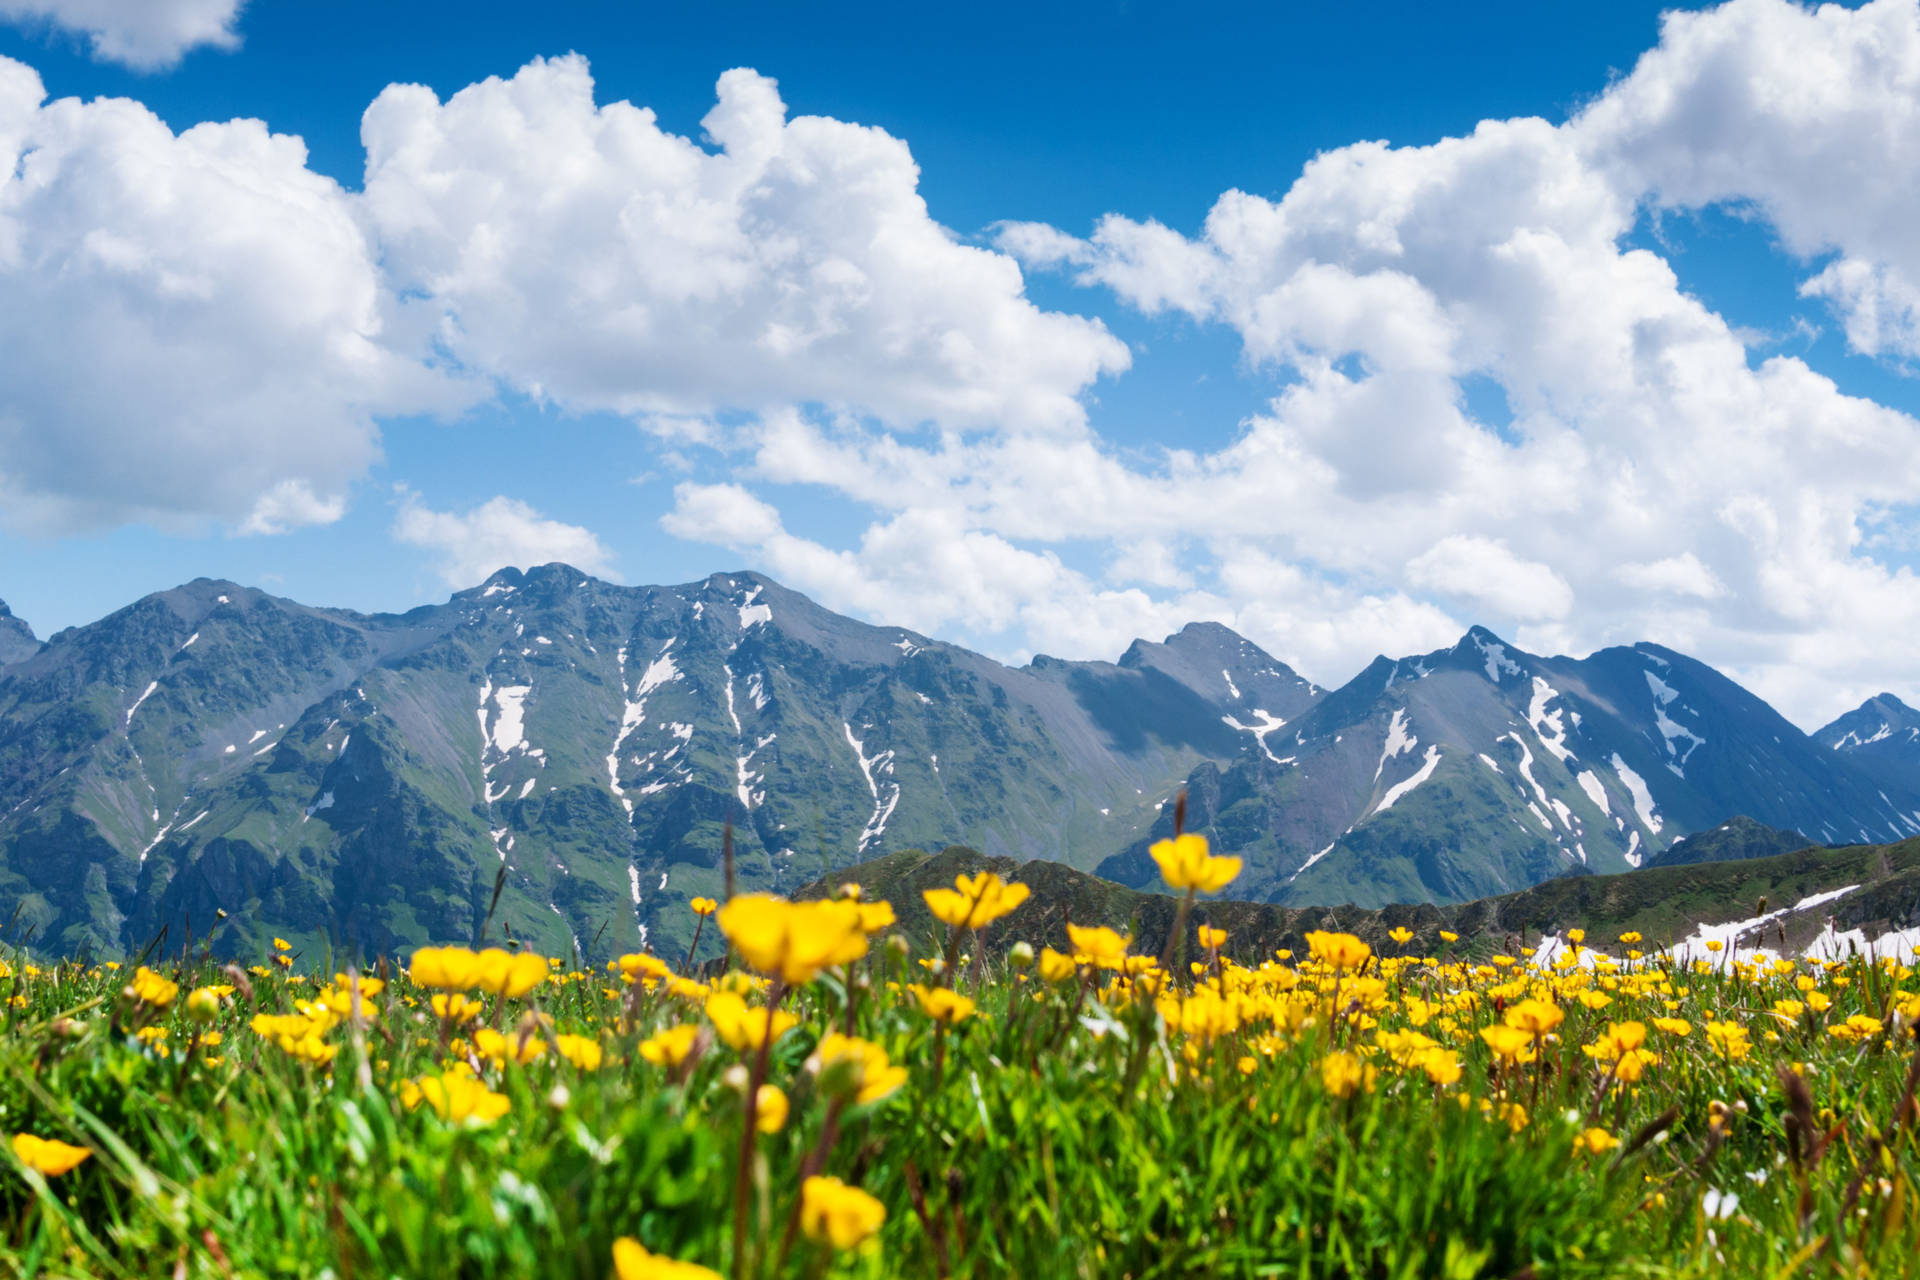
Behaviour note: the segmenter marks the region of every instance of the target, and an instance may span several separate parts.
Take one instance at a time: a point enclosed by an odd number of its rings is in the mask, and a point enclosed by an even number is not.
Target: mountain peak
[[[0,601],[0,666],[28,657],[39,649],[39,642],[26,622],[13,615],[4,601]]]

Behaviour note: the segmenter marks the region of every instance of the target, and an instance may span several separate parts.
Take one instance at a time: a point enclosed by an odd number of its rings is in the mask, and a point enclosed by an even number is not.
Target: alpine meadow
[[[1819,1280],[1920,1276],[1920,1],[1626,0],[1542,5],[870,4],[200,0],[0,0],[0,1275],[52,1280]]]

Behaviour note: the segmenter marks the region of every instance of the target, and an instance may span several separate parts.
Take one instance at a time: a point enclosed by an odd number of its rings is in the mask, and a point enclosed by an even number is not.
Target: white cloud
[[[428,405],[436,394],[425,371],[386,348],[387,304],[373,254],[345,191],[307,168],[304,144],[253,121],[200,125],[177,135],[147,109],[128,100],[45,101],[40,79],[26,66],[0,57],[0,332],[0,521],[18,530],[55,532],[145,521],[177,528],[215,518],[256,532],[339,518],[346,488],[380,456],[376,411]]]
[[[395,540],[435,552],[435,568],[448,585],[459,590],[475,585],[503,567],[527,568],[560,561],[591,575],[620,582],[613,555],[591,530],[549,519],[524,502],[500,495],[463,513],[433,511],[422,503],[416,494],[405,492],[392,531]]]
[[[1622,564],[1614,572],[1614,577],[1627,586],[1643,591],[1711,599],[1723,596],[1727,591],[1713,573],[1692,551],[1654,561]]]
[[[1644,56],[1627,79],[1600,98],[1578,123],[1584,144],[1622,190],[1642,192],[1661,206],[1696,208],[1719,203],[1753,204],[1791,252],[1808,259],[1838,255],[1805,286],[1839,310],[1853,346],[1870,354],[1920,355],[1920,242],[1913,211],[1920,206],[1920,8],[1910,0],[1877,0],[1854,9],[1831,3],[1808,9],[1779,0],[1735,0],[1715,10],[1666,14],[1659,46]]]
[[[86,38],[93,58],[117,62],[145,72],[173,67],[189,50],[204,46],[227,50],[237,49],[241,41],[235,26],[245,0],[0,0],[0,20],[30,27],[43,24]]]
[[[1220,449],[1124,455],[1093,437],[1048,438],[1013,431],[927,439],[830,418],[772,415],[743,441],[753,460],[740,480],[821,486],[876,510],[858,550],[794,558],[797,585],[841,591],[848,561],[883,579],[889,568],[871,549],[898,527],[947,544],[919,554],[925,572],[955,574],[944,554],[1015,565],[980,611],[981,626],[1051,627],[1110,654],[1126,637],[1099,627],[1139,622],[1159,606],[1210,607],[1322,680],[1345,678],[1385,635],[1408,645],[1444,643],[1438,596],[1523,642],[1577,649],[1650,637],[1696,648],[1810,723],[1839,710],[1861,684],[1920,681],[1920,661],[1898,657],[1920,606],[1914,575],[1870,559],[1862,528],[1889,547],[1920,480],[1920,423],[1843,390],[1796,358],[1751,356],[1752,336],[1701,304],[1662,256],[1626,244],[1644,210],[1732,203],[1768,220],[1794,255],[1837,255],[1806,288],[1840,304],[1856,347],[1900,354],[1913,324],[1908,281],[1920,279],[1919,179],[1920,45],[1914,0],[1808,11],[1774,0],[1740,0],[1713,12],[1669,18],[1662,47],[1571,121],[1495,120],[1426,148],[1361,143],[1317,156],[1279,200],[1226,192],[1197,234],[1109,215],[1084,240],[1041,225],[1002,226],[996,243],[1035,266],[1067,270],[1147,313],[1177,312],[1236,330],[1253,365],[1287,374],[1285,389]],[[1129,575],[1115,549],[1145,540],[1179,546],[1192,586]],[[1107,548],[1107,579],[1032,569],[1087,544]],[[1479,422],[1466,408],[1472,379],[1499,385],[1513,421]],[[1122,616],[1104,605],[1127,582],[1142,586],[1146,607]],[[1330,636],[1291,620],[1302,605],[1341,622]]]
[[[1502,541],[1469,535],[1448,535],[1406,565],[1406,576],[1409,583],[1446,595],[1461,597],[1513,619],[1528,622],[1566,618],[1574,606],[1573,592],[1564,579],[1546,565],[1517,557]]]
[[[596,106],[587,62],[574,56],[531,62],[510,80],[489,79],[441,101],[424,86],[390,86],[366,112],[362,132],[367,151],[366,205],[398,287],[426,290],[448,347],[473,369],[569,408],[680,416],[818,402],[904,425],[1078,431],[1086,419],[1079,395],[1100,376],[1127,367],[1127,349],[1097,321],[1039,310],[1024,296],[1021,270],[1010,255],[963,244],[928,216],[908,147],[883,131],[820,117],[788,118],[773,81],[743,68],[720,77],[717,104],[702,122],[714,151],[660,129],[652,111],[623,102]]]

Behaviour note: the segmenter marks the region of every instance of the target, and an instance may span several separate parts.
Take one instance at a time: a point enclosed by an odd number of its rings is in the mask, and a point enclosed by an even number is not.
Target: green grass
[[[636,1046],[661,1025],[704,1021],[700,1001],[566,969],[519,1001],[492,1000],[483,1022],[512,1033],[530,1013],[601,1043],[605,1061],[586,1071],[548,1051],[527,1067],[467,1059],[510,1106],[493,1124],[469,1128],[400,1102],[400,1085],[457,1059],[420,991],[400,977],[325,1036],[339,1051],[329,1067],[304,1064],[248,1028],[254,1013],[288,1013],[316,987],[275,971],[234,992],[214,1024],[223,1041],[209,1051],[183,1008],[191,986],[234,981],[209,964],[168,965],[182,992],[162,1009],[123,996],[132,969],[13,964],[0,1043],[0,1127],[91,1148],[76,1171],[47,1179],[0,1154],[0,1261],[9,1274],[59,1276],[608,1277],[616,1237],[731,1275],[1118,1277],[1668,1277],[1910,1274],[1919,1240],[1914,1125],[1894,1123],[1915,1049],[1901,1005],[1917,988],[1904,965],[1802,968],[1834,1002],[1825,1016],[1781,1025],[1767,1011],[1775,999],[1804,996],[1786,974],[1534,975],[1530,985],[1568,1013],[1537,1065],[1499,1069],[1476,1031],[1522,994],[1509,971],[1395,959],[1366,971],[1384,982],[1371,1014],[1353,1006],[1354,976],[1237,971],[1241,1025],[1211,1041],[1169,1029],[1151,999],[1091,972],[1054,987],[996,960],[956,975],[980,1012],[943,1033],[896,984],[932,979],[909,955],[876,939],[866,959],[783,997],[800,1022],[771,1052],[765,1074],[792,1102],[785,1129],[758,1139],[749,1173],[749,1256],[735,1256],[732,1206],[744,1113],[737,1081],[752,1059],[710,1042],[683,1077],[641,1060]],[[1423,1029],[1461,1057],[1462,1079],[1446,1089],[1376,1053],[1376,1085],[1342,1100],[1322,1085],[1321,1062],[1334,1048],[1361,1049],[1451,988],[1472,988],[1475,1004]],[[887,1220],[868,1247],[839,1255],[800,1236],[782,1253],[806,1161],[879,1197]],[[851,1026],[910,1072],[892,1097],[839,1112],[806,1062],[822,1033]],[[1604,1066],[1579,1051],[1613,1020],[1664,1015],[1671,999],[1691,1035],[1649,1034],[1663,1061],[1635,1088],[1607,1084]],[[1827,1147],[1817,1165],[1794,1156],[1779,1066],[1802,1063]],[[1672,1107],[1671,1123],[1631,1155],[1576,1153],[1573,1138],[1591,1125],[1626,1140]],[[1701,1033],[1709,1016],[1748,1026],[1754,1051],[1740,1062],[1720,1058]],[[1824,1028],[1863,1010],[1887,1025],[1863,1041],[1840,1041]],[[1722,1220],[1702,1211],[1708,1191],[1736,1192],[1739,1207]],[[933,956],[946,940],[907,920],[914,955]],[[1496,1108],[1517,1100],[1530,1119],[1512,1131]],[[170,1029],[159,1050],[134,1038],[143,1024]],[[1591,1011],[1578,1000],[1611,982],[1610,1006]],[[993,928],[1021,935],[1031,906]],[[1715,1101],[1733,1108],[1723,1132],[1710,1121]]]

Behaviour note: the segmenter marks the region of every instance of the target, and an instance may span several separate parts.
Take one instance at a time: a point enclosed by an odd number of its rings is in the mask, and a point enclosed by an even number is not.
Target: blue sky
[[[1321,682],[1341,681],[1374,653],[1436,648],[1476,621],[1540,650],[1655,638],[1723,665],[1810,724],[1883,687],[1920,693],[1920,662],[1888,656],[1920,612],[1912,562],[1920,235],[1907,226],[1920,9],[1888,1],[1816,14],[1779,0],[1742,0],[1663,29],[1658,5],[973,6],[962,12],[855,6],[155,1],[124,26],[87,29],[63,0],[0,0],[0,221],[0,292],[25,300],[0,327],[0,595],[45,635],[192,576],[229,576],[311,602],[392,610],[443,597],[491,555],[522,561],[560,551],[627,582],[677,581],[747,564],[840,608],[1020,657],[1035,651],[1102,657],[1198,615],[1230,622]],[[729,139],[708,118],[729,68],[758,71],[723,94],[740,122]],[[370,182],[361,122],[374,100],[381,172]],[[235,120],[303,140],[294,158]]]

